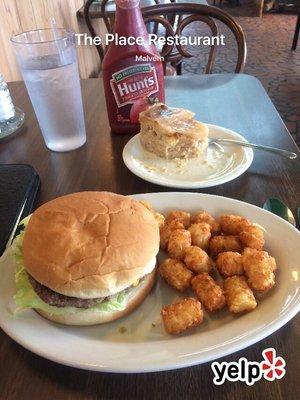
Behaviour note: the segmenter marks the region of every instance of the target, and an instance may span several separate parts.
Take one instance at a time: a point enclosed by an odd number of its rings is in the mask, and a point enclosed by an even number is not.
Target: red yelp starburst
[[[276,352],[274,348],[268,348],[263,351],[262,354],[264,361],[261,362],[261,366],[263,373],[265,379],[271,381],[283,378],[286,372],[285,368],[286,364],[284,359],[280,356],[276,357]]]

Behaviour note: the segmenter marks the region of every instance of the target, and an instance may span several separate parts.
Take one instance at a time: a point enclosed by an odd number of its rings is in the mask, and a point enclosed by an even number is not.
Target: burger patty
[[[109,300],[116,295],[97,298],[89,299],[82,299],[63,295],[52,290],[36,281],[31,275],[27,274],[31,285],[38,296],[46,303],[53,306],[60,307],[73,307],[87,309],[92,307],[102,302]],[[123,290],[124,293],[128,292],[133,286],[132,284],[131,286]],[[145,277],[140,280],[139,285],[143,281]]]

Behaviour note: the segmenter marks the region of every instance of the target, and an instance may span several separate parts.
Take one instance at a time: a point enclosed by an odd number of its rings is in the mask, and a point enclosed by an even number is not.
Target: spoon
[[[260,145],[231,139],[217,138],[208,138],[209,144],[219,144],[238,145],[246,147],[254,148],[274,153],[289,159],[293,159],[297,158],[297,154],[293,152],[268,146]]]
[[[296,222],[292,212],[291,211],[281,200],[274,198],[271,198],[267,199],[263,206],[263,209],[267,210],[275,214],[289,222],[294,226],[296,226]]]

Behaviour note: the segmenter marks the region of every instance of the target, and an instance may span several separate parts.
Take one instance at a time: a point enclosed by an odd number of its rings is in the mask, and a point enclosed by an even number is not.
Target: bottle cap
[[[140,0],[117,0],[115,1],[118,6],[123,9],[129,9],[137,7],[139,4]]]

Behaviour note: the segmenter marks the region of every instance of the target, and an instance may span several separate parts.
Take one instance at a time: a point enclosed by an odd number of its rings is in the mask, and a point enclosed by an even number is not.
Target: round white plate
[[[156,156],[148,151],[144,150],[140,142],[140,133],[131,138],[124,148],[123,153],[123,160],[128,169],[137,176],[149,182],[168,187],[189,189],[196,188],[202,188],[220,185],[236,178],[245,172],[250,166],[253,160],[253,149],[244,147],[228,145],[210,145],[201,158],[192,159],[185,161],[167,160]],[[206,124],[209,128],[209,136],[212,138],[220,138],[233,139],[248,142],[245,138],[237,133],[228,129],[214,125]]]
[[[14,266],[8,250],[0,261],[1,278],[0,283],[0,326],[9,336],[26,348],[41,356],[66,365],[92,370],[129,373],[165,370],[179,368],[207,362],[237,351],[253,344],[277,330],[292,318],[299,311],[300,305],[299,280],[299,251],[300,233],[291,225],[282,219],[264,210],[249,204],[227,198],[197,193],[155,193],[132,196],[138,199],[149,200],[157,210],[164,213],[171,209],[175,209],[184,205],[184,209],[193,212],[204,209],[216,216],[222,213],[235,213],[246,216],[266,229],[266,248],[276,258],[278,266],[276,286],[267,294],[254,311],[240,316],[232,316],[226,309],[213,315],[205,314],[205,322],[200,326],[177,337],[171,336],[165,333],[160,316],[161,307],[176,300],[178,296],[176,292],[159,279],[154,289],[141,306],[128,316],[109,324],[90,327],[68,327],[49,322],[30,309],[14,317],[11,313],[14,290]],[[120,333],[120,327],[125,327],[126,333]]]

